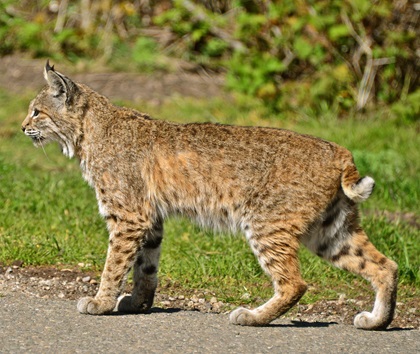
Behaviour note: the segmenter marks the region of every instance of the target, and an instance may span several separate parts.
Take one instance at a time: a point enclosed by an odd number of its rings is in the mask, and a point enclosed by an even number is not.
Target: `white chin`
[[[74,150],[72,146],[65,145],[61,145],[62,152],[66,157],[71,158],[74,156]]]

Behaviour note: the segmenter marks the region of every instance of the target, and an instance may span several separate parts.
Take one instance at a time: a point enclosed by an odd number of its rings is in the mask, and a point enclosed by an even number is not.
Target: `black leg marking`
[[[341,257],[348,255],[350,250],[350,246],[348,245],[344,245],[342,249],[336,255],[332,256],[331,261],[334,262],[338,261]]]
[[[148,266],[143,269],[143,273],[149,275],[151,275],[157,272],[157,270],[156,266],[152,265],[150,265]]]
[[[141,266],[142,265],[144,261],[142,257],[140,256],[138,256],[136,260],[136,262],[137,266]]]
[[[150,235],[147,239],[144,244],[144,248],[152,249],[156,249],[157,248],[161,245],[162,239],[161,235],[157,237],[153,235]]]
[[[322,243],[318,248],[317,252],[316,253],[317,255],[321,256],[325,253],[324,252],[328,250],[329,246],[327,243]]]
[[[341,210],[339,206],[340,198],[336,198],[329,206],[326,211],[326,216],[322,223],[323,228],[331,226],[339,215],[341,211]]]

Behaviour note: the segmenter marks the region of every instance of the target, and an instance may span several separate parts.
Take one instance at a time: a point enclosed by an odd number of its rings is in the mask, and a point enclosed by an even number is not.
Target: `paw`
[[[115,300],[111,299],[96,299],[89,297],[85,297],[80,299],[77,305],[78,311],[83,314],[99,315],[106,314],[112,312],[115,306]]]
[[[133,297],[130,295],[126,295],[119,298],[119,303],[118,301],[117,309],[119,312],[128,313],[145,313],[149,311],[152,306],[153,302],[153,298],[152,297],[152,301],[133,301]]]
[[[372,313],[364,311],[360,313],[355,317],[354,322],[354,326],[357,328],[367,330],[376,330],[385,329],[388,325],[390,321],[385,321],[379,318],[375,317]]]
[[[241,307],[237,309],[232,312],[231,313],[229,317],[230,323],[237,325],[248,326],[254,326],[263,325],[257,321],[257,317],[252,311]]]

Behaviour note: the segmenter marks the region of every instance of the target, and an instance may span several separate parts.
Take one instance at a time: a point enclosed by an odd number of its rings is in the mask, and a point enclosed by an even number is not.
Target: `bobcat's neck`
[[[81,161],[85,160],[89,147],[91,151],[92,142],[102,140],[101,134],[103,134],[103,128],[112,117],[117,107],[112,104],[107,98],[101,95],[84,85],[80,84],[78,85],[83,93],[83,103],[81,108],[79,111],[79,119],[80,129],[75,130],[76,135],[74,138],[75,156],[79,158]]]
[[[147,115],[132,109],[115,106],[106,98],[89,89],[85,90],[85,97],[87,104],[82,120],[82,126],[81,133],[77,142],[75,154],[80,159],[80,164],[84,178],[91,186],[95,186],[97,181],[101,179],[108,169],[119,163],[131,165],[141,162],[142,151],[149,148],[152,140],[153,120]]]

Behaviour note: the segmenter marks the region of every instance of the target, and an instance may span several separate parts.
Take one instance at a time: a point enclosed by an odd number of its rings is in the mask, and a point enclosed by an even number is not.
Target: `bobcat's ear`
[[[78,89],[75,83],[65,76],[60,73],[54,70],[54,66],[50,66],[48,59],[46,65],[44,69],[44,77],[48,84],[54,97],[60,100],[65,102],[67,104],[71,102],[74,96]]]

